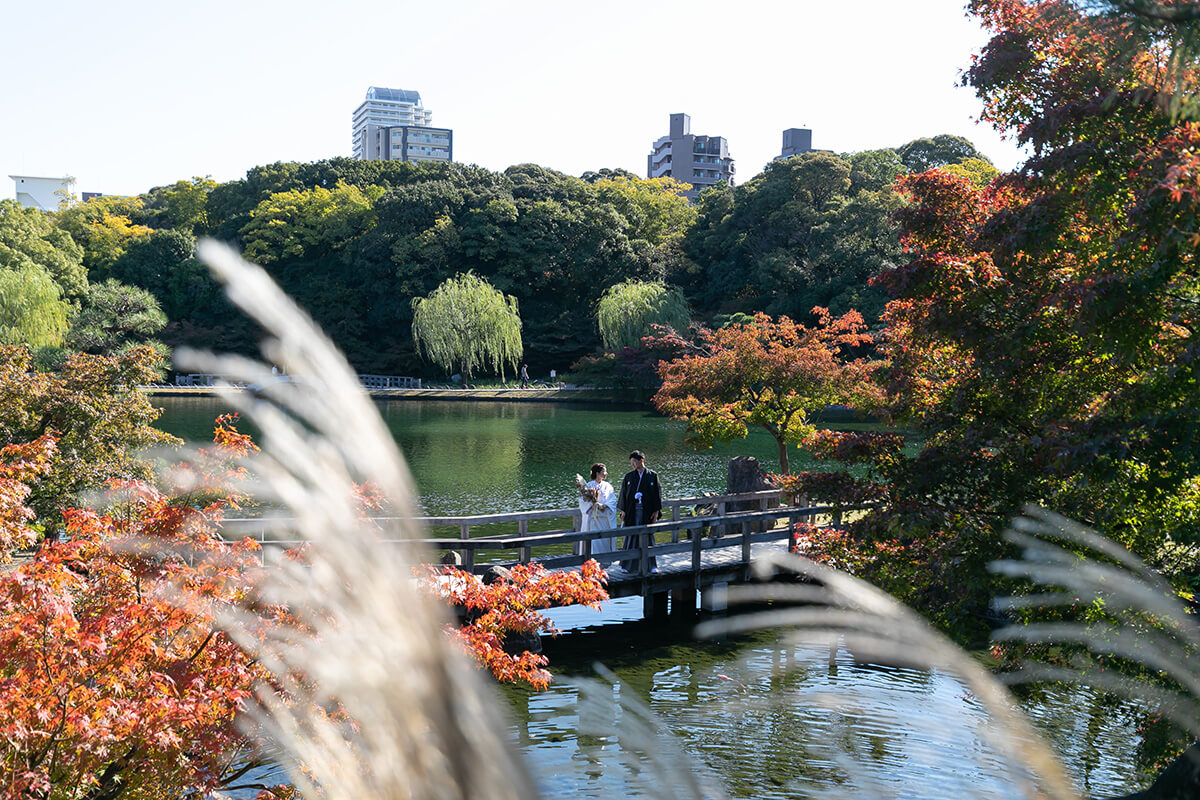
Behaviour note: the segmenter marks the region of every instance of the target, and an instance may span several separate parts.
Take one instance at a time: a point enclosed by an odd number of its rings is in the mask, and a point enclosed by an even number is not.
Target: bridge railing
[[[472,516],[417,517],[412,520],[426,528],[458,528],[458,537],[423,538],[418,541],[433,551],[455,551],[461,556],[461,568],[479,573],[496,564],[525,563],[536,559],[549,568],[565,568],[579,565],[592,557],[595,539],[641,534],[639,550],[605,555],[604,558],[637,560],[637,569],[628,571],[631,576],[646,576],[650,559],[682,552],[691,552],[693,568],[699,570],[704,552],[740,546],[742,563],[748,563],[753,543],[790,540],[795,523],[823,518],[835,524],[843,512],[869,508],[864,506],[777,505],[781,493],[775,491],[670,499],[663,502],[665,519],[651,525],[582,532],[578,507]],[[292,520],[277,518],[227,519],[222,524],[223,533],[229,538],[253,537],[266,548],[287,548],[301,545],[301,540],[290,538]],[[498,525],[516,526],[516,533],[486,536],[472,535],[472,529]],[[402,518],[377,517],[384,543],[403,540],[386,538],[389,527]],[[557,520],[565,527],[529,532],[529,523]],[[753,510],[730,511],[730,506],[743,507],[749,505]]]
[[[372,390],[395,389],[422,389],[422,379],[413,377],[365,374],[359,374],[358,379],[364,388]]]

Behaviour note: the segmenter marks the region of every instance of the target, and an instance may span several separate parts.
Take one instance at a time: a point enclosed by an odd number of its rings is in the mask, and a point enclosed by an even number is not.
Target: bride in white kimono
[[[581,530],[585,532],[611,529],[615,529],[617,525],[616,497],[613,487],[607,480],[607,469],[603,463],[595,463],[591,469],[591,479],[586,483],[586,487],[597,491],[596,501],[581,496],[579,500],[581,515]],[[592,553],[603,566],[613,560],[604,558],[603,554],[617,552],[614,537],[605,537],[592,540]]]

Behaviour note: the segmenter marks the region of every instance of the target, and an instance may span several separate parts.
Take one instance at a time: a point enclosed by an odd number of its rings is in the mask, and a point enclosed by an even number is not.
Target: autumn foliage
[[[432,572],[422,578],[422,587],[428,592],[445,600],[463,616],[463,624],[449,627],[447,632],[461,643],[465,651],[500,681],[525,683],[539,690],[547,688],[551,679],[545,656],[525,650],[512,654],[505,648],[506,640],[514,634],[554,634],[558,631],[538,610],[580,603],[595,608],[609,597],[604,587],[608,579],[595,560],[589,560],[577,571],[548,571],[538,563],[517,564],[493,583],[487,585],[470,573],[451,567]]]
[[[234,722],[267,672],[215,624],[219,616],[252,599],[261,564],[255,542],[224,543],[213,529],[229,499],[225,478],[238,470],[232,459],[254,447],[225,417],[216,426],[217,445],[192,459],[192,495],[174,498],[141,481],[114,482],[107,511],[67,509],[64,537],[39,549],[34,557],[0,575],[0,731],[4,735],[0,782],[7,797],[90,799],[176,797],[223,787],[257,762],[247,739]],[[32,514],[21,502],[20,480],[44,472],[54,441],[48,437],[29,446],[4,448],[9,460],[0,490],[0,516],[7,549],[30,541],[17,530]],[[224,494],[202,506],[189,501]]]
[[[870,487],[825,476],[804,477],[810,487],[845,496],[880,488],[884,509],[850,525],[841,543],[854,550],[863,575],[913,601],[949,628],[978,633],[997,588],[984,566],[1006,552],[999,533],[1025,502],[1044,504],[1104,531],[1184,583],[1197,576],[1172,572],[1162,555],[1167,544],[1195,545],[1200,524],[1200,392],[1200,276],[1195,255],[1200,236],[1200,140],[1194,89],[1200,85],[1199,18],[1183,3],[974,0],[969,8],[993,35],[963,77],[983,101],[985,118],[1030,147],[1033,155],[1021,169],[984,185],[938,170],[901,176],[897,187],[908,202],[897,214],[908,260],[875,278],[889,296],[883,349],[891,414],[917,436],[911,451],[880,452],[864,460],[850,448],[813,443],[870,474]]]
[[[748,426],[761,426],[777,441],[781,473],[789,473],[788,444],[796,444],[814,431],[808,416],[833,404],[858,405],[876,401],[879,396],[871,376],[879,364],[859,354],[871,341],[862,317],[856,311],[834,318],[820,308],[812,310],[819,322],[810,328],[781,316],[777,321],[760,312],[751,322],[713,330],[701,330],[698,336],[698,352],[659,365],[663,384],[653,400],[658,409],[673,418],[687,420],[691,443],[700,447],[747,436]]]

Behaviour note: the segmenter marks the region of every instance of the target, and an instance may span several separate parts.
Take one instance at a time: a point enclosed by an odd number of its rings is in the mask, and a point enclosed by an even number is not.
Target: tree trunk
[[[778,455],[780,466],[780,474],[785,475],[790,474],[787,446],[783,438],[777,438]]]

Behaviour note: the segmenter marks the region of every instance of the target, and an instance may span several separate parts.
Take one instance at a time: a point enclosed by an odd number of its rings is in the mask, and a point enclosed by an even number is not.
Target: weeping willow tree
[[[48,272],[41,267],[29,266],[16,269],[0,269],[0,344],[9,345],[25,344],[33,347],[52,346],[60,346],[68,329],[69,305],[63,298],[61,289]]]
[[[606,348],[614,350],[624,347],[639,347],[642,337],[648,334],[652,325],[658,324],[671,327],[678,331],[684,330],[690,322],[690,315],[687,303],[678,289],[668,287],[660,282],[648,282],[631,280],[616,284],[605,291],[599,302],[597,316],[602,342]]]
[[[488,368],[504,377],[506,365],[514,370],[523,353],[521,335],[522,327],[516,298],[502,293],[485,280],[469,272],[447,280],[425,298],[414,298],[412,305],[414,313],[412,331],[419,348],[427,358],[448,371],[460,368],[465,385],[479,368]]]

